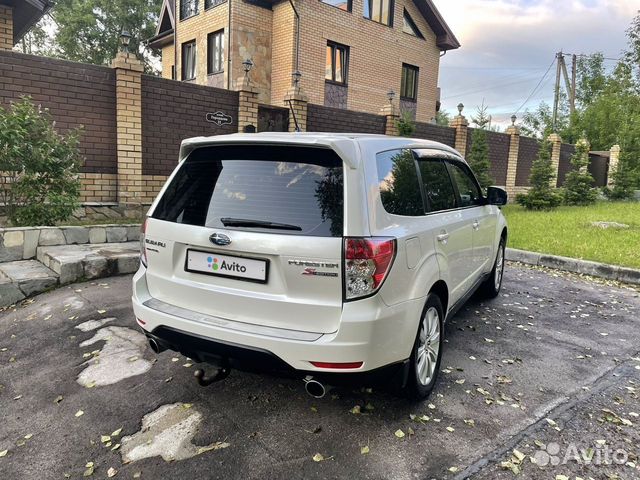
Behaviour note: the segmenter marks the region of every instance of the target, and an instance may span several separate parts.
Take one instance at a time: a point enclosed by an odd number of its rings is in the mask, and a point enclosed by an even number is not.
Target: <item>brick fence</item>
[[[49,110],[61,133],[82,125],[80,149],[85,161],[81,170],[82,190],[81,201],[86,204],[149,204],[176,165],[180,142],[187,137],[217,135],[276,125],[283,130],[294,131],[293,115],[287,115],[290,106],[303,131],[397,134],[396,121],[400,117],[393,104],[384,105],[379,115],[309,104],[300,87],[292,87],[286,94],[281,104],[271,108],[279,115],[277,123],[258,116],[269,115],[271,109],[259,106],[257,92],[247,78],[239,78],[234,84],[234,91],[143,75],[141,64],[133,54],[120,52],[110,67],[94,66],[0,50],[0,105],[6,106],[25,95]],[[511,195],[527,188],[531,167],[539,148],[535,139],[520,136],[518,129],[514,124],[505,133],[487,132],[492,177],[498,185],[505,186]],[[414,137],[437,141],[458,149],[463,156],[472,148],[473,132],[462,113],[453,119],[450,127],[417,122]],[[570,159],[576,147],[565,144],[557,137],[554,141],[553,158],[557,185],[561,186],[571,168]],[[596,168],[606,184],[606,164]],[[619,149],[611,151],[611,169],[617,160]]]

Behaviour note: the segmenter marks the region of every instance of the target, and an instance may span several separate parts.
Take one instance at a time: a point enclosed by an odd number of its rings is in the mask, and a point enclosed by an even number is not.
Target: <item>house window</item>
[[[171,79],[174,80],[176,79],[176,74],[175,65],[171,65]]]
[[[417,27],[415,23],[405,8],[403,15],[403,32],[417,37],[423,39],[425,38],[421,33]]]
[[[205,9],[208,9],[222,4],[226,2],[228,0],[205,0]]]
[[[319,0],[323,3],[333,6],[342,10],[345,11],[351,12],[352,8],[352,0]]]
[[[348,75],[349,47],[339,44],[331,42],[327,42],[326,59],[326,65],[325,80],[343,84],[347,84]]]
[[[183,20],[198,14],[198,6],[199,0],[180,0],[180,19]]]
[[[393,10],[394,4],[393,0],[364,0],[364,17],[383,24],[391,26],[393,23]]]
[[[418,79],[419,68],[415,66],[402,63],[401,89],[400,93],[401,99],[406,100],[416,101],[417,97]]]
[[[196,44],[195,40],[190,41],[182,44],[182,80],[194,80],[196,76]]]
[[[208,34],[207,69],[207,73],[212,74],[222,72],[224,69],[224,30],[222,30]]]

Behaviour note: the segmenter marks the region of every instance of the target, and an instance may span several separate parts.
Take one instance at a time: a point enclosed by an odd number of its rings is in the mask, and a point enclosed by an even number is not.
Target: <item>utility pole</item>
[[[576,90],[577,68],[577,55],[573,53],[572,58],[572,73],[570,103],[570,110],[572,117],[575,112],[576,96]]]
[[[554,92],[555,94],[554,98],[553,117],[552,121],[553,131],[557,133],[557,126],[558,112],[560,92],[561,69],[562,69],[561,63],[561,59],[563,59],[563,55],[562,51],[556,54],[556,79]]]

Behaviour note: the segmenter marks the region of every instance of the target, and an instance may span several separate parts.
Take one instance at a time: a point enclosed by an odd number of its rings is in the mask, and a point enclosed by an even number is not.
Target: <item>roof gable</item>
[[[163,0],[161,11],[158,24],[156,31],[156,36],[174,29],[175,23],[174,12],[175,14],[175,0]]]

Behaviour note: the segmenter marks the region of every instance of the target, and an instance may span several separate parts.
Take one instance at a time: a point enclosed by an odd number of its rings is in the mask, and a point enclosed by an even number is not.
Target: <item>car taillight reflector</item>
[[[143,266],[147,267],[147,258],[146,253],[145,242],[147,223],[147,219],[146,217],[141,226],[140,239],[140,260]]]
[[[350,300],[368,296],[376,292],[384,281],[392,265],[395,256],[396,240],[392,238],[375,237],[367,238],[352,238],[347,237],[344,241],[344,259],[345,299]]]
[[[311,361],[310,363],[318,368],[337,369],[354,369],[359,368],[363,365],[363,361],[357,362],[338,363],[326,362],[321,362]]]

